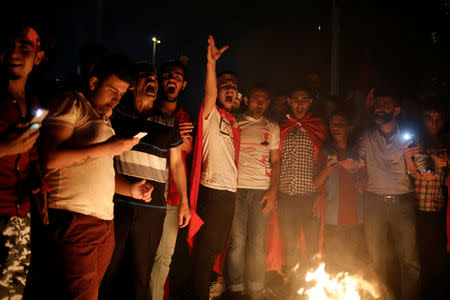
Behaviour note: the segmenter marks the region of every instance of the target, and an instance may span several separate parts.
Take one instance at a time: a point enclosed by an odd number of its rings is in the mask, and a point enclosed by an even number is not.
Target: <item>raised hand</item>
[[[229,46],[228,45],[223,47],[220,49],[219,49],[216,47],[214,39],[212,35],[209,35],[208,40],[208,46],[207,59],[208,63],[210,63],[215,64],[218,59],[219,59],[223,52],[229,48]]]
[[[412,159],[412,157],[420,152],[420,146],[410,147],[408,146],[410,145],[414,142],[412,140],[402,147],[402,148],[405,158],[410,159]]]

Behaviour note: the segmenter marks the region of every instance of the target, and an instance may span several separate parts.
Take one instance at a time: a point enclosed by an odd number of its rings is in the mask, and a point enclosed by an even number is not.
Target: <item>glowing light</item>
[[[152,41],[155,42],[157,41],[156,37],[152,37]]]
[[[360,300],[361,298],[359,292],[364,291],[370,293],[375,298],[379,298],[380,296],[373,285],[362,279],[342,272],[334,276],[328,274],[325,270],[325,264],[321,263],[319,267],[314,271],[308,272],[305,278],[306,282],[315,282],[316,285],[306,290],[303,288],[299,289],[298,294],[301,295],[307,295],[309,300]]]
[[[38,117],[40,117],[43,113],[44,112],[40,109],[39,108],[36,112],[35,116]]]
[[[409,133],[404,133],[402,137],[404,140],[408,140],[412,139],[413,136]]]

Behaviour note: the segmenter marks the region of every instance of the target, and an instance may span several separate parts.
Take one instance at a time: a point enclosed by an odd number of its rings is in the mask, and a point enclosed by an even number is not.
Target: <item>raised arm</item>
[[[230,46],[225,46],[218,50],[215,44],[214,38],[210,35],[208,38],[207,64],[206,70],[205,87],[205,93],[203,103],[203,117],[207,118],[213,109],[216,102],[217,96],[218,91],[217,91],[216,68],[216,62],[222,54]]]

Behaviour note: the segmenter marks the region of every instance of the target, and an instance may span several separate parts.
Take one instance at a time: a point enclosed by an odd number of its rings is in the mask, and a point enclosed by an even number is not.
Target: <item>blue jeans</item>
[[[366,192],[364,202],[364,225],[367,242],[368,251],[376,272],[382,281],[386,281],[387,275],[387,260],[388,254],[392,251],[388,246],[388,232],[391,232],[394,245],[394,250],[400,262],[402,299],[407,299],[409,300],[418,298],[420,289],[419,284],[420,266],[416,241],[416,223],[415,198],[413,193],[408,194],[404,194],[402,198],[394,201],[385,201],[382,196]]]
[[[266,191],[255,189],[238,189],[237,194],[237,199],[229,248],[227,254],[227,260],[228,274],[230,282],[230,290],[233,292],[240,292],[245,290],[244,277],[247,279],[247,286],[250,292],[257,292],[262,290],[264,286],[266,253],[265,248],[265,240],[268,222],[269,214],[263,214],[262,211],[265,203],[259,203]],[[248,273],[244,276],[244,269],[248,269]]]

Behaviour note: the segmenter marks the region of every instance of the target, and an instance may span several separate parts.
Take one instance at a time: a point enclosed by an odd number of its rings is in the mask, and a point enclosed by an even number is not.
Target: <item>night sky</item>
[[[331,0],[299,1],[166,1],[109,0],[49,1],[17,2],[18,8],[10,10],[3,9],[5,27],[12,15],[28,16],[54,44],[45,70],[47,79],[62,81],[77,72],[80,46],[87,43],[101,43],[111,51],[131,56],[137,61],[151,60],[152,52],[151,36],[155,35],[163,42],[157,46],[156,63],[161,64],[169,59],[184,55],[189,57],[189,83],[183,101],[192,112],[201,102],[207,35],[214,34],[218,45],[231,45],[218,64],[218,70],[229,69],[237,72],[241,88],[256,82],[265,82],[272,90],[272,95],[287,94],[293,87],[302,85],[304,76],[307,72],[318,72],[322,79],[322,90],[329,91],[331,40]],[[337,1],[341,11],[340,42],[340,90],[343,97],[351,87],[359,86],[363,88],[385,82],[401,88],[411,96],[437,87],[444,90],[448,87],[449,19],[450,0],[431,0],[420,3],[395,1],[395,5],[387,1]],[[97,38],[101,28],[101,39]]]

